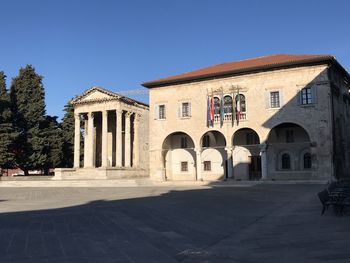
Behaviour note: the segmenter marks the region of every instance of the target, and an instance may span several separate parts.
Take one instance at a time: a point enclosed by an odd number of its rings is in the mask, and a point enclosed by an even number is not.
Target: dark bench
[[[339,214],[342,215],[345,207],[350,205],[350,186],[349,182],[334,182],[329,185],[326,189],[318,193],[318,196],[323,206],[321,214],[322,216],[325,212],[329,207],[329,206],[333,206],[334,207],[334,211]]]

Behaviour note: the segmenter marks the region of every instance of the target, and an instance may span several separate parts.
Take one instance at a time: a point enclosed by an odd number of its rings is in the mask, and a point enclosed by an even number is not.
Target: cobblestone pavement
[[[180,262],[237,262],[241,263],[250,262],[296,262],[300,263],[305,262],[350,262],[350,212],[341,217],[328,210],[324,216],[320,216],[321,206],[315,194],[325,186],[319,185],[258,185],[250,187],[180,188],[150,187],[122,188],[0,188],[0,262],[88,262],[159,262],[163,263]]]

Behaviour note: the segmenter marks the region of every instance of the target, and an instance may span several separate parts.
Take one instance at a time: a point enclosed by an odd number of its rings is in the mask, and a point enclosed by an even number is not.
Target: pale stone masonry
[[[144,133],[148,134],[148,105],[107,90],[99,87],[93,87],[74,99],[71,103],[74,107],[75,123],[74,148],[74,167],[70,169],[56,168],[54,179],[58,180],[63,179],[97,179],[143,177],[148,176],[148,136],[139,136]],[[81,146],[83,146],[83,152]]]
[[[149,151],[150,173],[151,178],[157,180],[213,180],[229,178],[240,180],[274,179],[279,180],[320,179],[349,176],[350,166],[350,115],[349,74],[331,55],[274,55],[249,60],[227,63],[142,84],[149,89],[150,96],[149,141],[150,147]],[[208,125],[208,98],[214,97],[215,104],[214,125]],[[238,102],[241,108],[240,114],[236,115]]]

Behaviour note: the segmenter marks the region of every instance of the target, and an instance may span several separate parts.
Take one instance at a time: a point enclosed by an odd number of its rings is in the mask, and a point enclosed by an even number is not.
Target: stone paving
[[[334,215],[333,211],[326,211],[325,216],[320,216],[321,206],[315,194],[325,186],[319,185],[271,185],[266,184],[244,187],[128,187],[118,188],[0,188],[0,262],[123,262],[218,262],[222,263],[229,262],[270,262],[299,262],[350,262],[350,212],[341,217]]]

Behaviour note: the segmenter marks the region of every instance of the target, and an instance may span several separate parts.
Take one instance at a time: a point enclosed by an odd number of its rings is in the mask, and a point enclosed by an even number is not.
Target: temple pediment
[[[94,87],[81,94],[83,95],[78,96],[72,100],[72,104],[76,104],[94,102],[104,101],[120,99],[121,96],[118,94],[104,89],[99,87]]]

